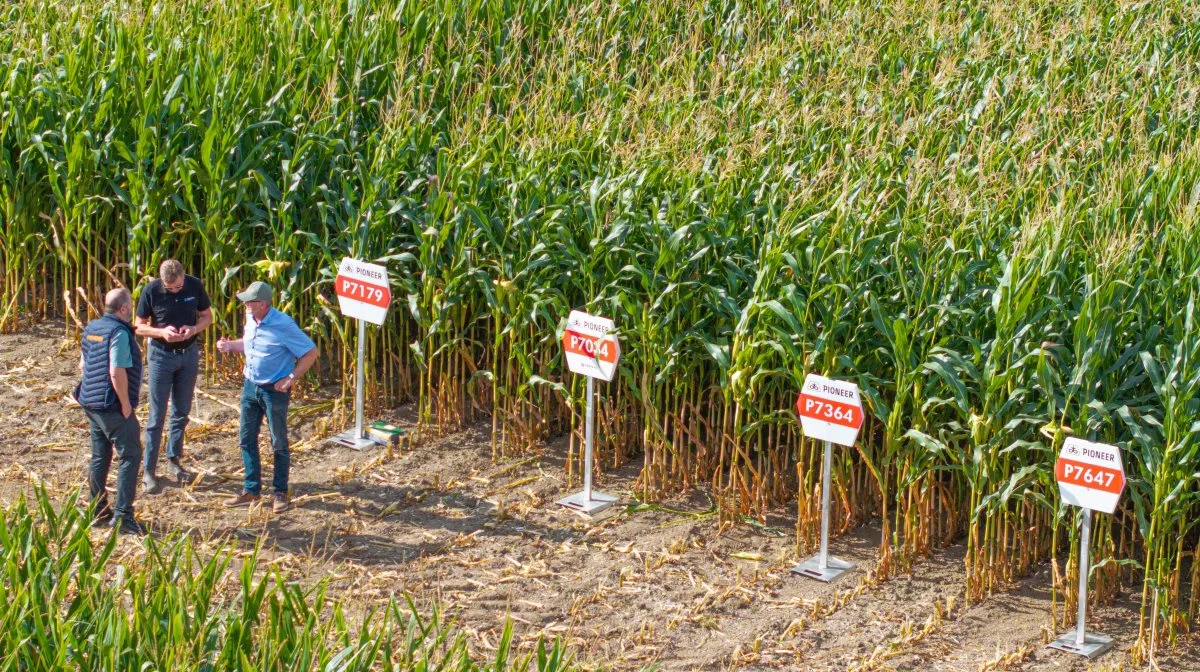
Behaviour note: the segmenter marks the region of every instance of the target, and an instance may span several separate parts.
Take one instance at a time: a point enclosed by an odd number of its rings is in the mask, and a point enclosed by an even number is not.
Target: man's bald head
[[[132,301],[130,292],[124,288],[114,288],[107,292],[105,296],[105,309],[107,313],[116,314],[120,313],[126,306],[131,306]]]

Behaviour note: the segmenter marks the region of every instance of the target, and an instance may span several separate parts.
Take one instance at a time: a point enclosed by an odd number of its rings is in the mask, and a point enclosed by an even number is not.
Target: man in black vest
[[[117,288],[108,292],[105,298],[105,315],[89,323],[83,332],[80,365],[82,378],[73,395],[83,408],[90,422],[92,453],[89,470],[89,485],[95,513],[94,526],[108,524],[123,533],[145,534],[145,528],[135,520],[133,506],[141,449],[138,422],[134,412],[138,404],[142,373],[142,355],[130,322],[133,312],[131,296],[127,289]],[[115,507],[109,507],[106,489],[107,476],[112,462],[114,447],[119,461]]]
[[[171,408],[166,449],[168,475],[177,482],[189,479],[190,475],[183,469],[180,460],[199,369],[199,347],[196,336],[212,323],[211,303],[200,279],[185,274],[181,262],[170,258],[160,265],[159,278],[150,282],[141,293],[136,310],[136,334],[148,338],[148,383],[149,411],[144,437],[144,459],[143,484],[147,495],[161,491],[156,471],[168,402]]]

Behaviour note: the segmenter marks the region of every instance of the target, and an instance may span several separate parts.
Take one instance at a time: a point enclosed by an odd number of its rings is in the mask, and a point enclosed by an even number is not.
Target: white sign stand
[[[831,490],[831,478],[832,444],[825,440],[822,481],[822,504],[820,550],[818,555],[808,559],[792,568],[792,572],[828,583],[836,579],[855,566],[852,563],[831,557],[828,551]]]
[[[802,392],[797,400],[797,409],[805,436],[823,441],[822,499],[820,553],[791,568],[792,572],[828,583],[833,581],[854,567],[852,563],[831,557],[828,552],[831,493],[832,443],[850,446],[854,445],[863,420],[860,394],[856,384],[835,380],[812,374],[806,376]]]
[[[615,327],[611,320],[590,315],[577,311],[571,311],[563,341],[569,370],[587,377],[587,395],[585,429],[584,490],[559,500],[557,504],[590,515],[608,508],[618,501],[618,497],[592,490],[593,448],[595,401],[595,379],[610,380],[614,374],[619,356],[619,342],[609,334]]]
[[[561,505],[590,515],[601,511],[613,505],[618,500],[615,496],[592,490],[593,446],[594,424],[594,377],[587,376],[587,399],[585,429],[586,433],[585,444],[584,489],[580,492],[556,501]]]
[[[1089,549],[1092,520],[1092,509],[1082,508],[1083,519],[1080,543],[1077,624],[1075,629],[1068,632],[1049,644],[1047,647],[1095,659],[1113,648],[1114,642],[1112,638],[1086,632],[1088,575],[1090,570]]]
[[[355,410],[355,425],[353,429],[347,430],[328,439],[329,442],[357,450],[361,450],[374,445],[384,445],[383,441],[374,439],[366,435],[364,428],[364,396],[365,374],[364,370],[366,321],[359,318],[358,323],[358,341]]]
[[[391,296],[385,267],[344,257],[339,267],[339,273],[335,281],[335,288],[342,313],[358,320],[357,345],[357,363],[354,428],[331,437],[328,442],[359,450],[375,445],[386,445],[386,441],[369,437],[364,428],[365,348],[366,326],[367,321],[380,325],[384,321]]]
[[[1079,558],[1077,626],[1046,646],[1050,648],[1095,659],[1112,649],[1114,645],[1113,638],[1086,632],[1087,594],[1090,565],[1090,542],[1093,509],[1110,514],[1114,512],[1125,483],[1123,467],[1119,449],[1115,446],[1090,442],[1072,437],[1065,441],[1055,466],[1056,478],[1059,483],[1061,499],[1064,503],[1081,507],[1082,517]]]

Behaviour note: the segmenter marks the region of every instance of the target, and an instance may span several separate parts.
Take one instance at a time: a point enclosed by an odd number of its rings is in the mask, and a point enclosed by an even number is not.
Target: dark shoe
[[[273,513],[278,514],[286,512],[289,508],[289,499],[287,493],[278,493],[278,492],[273,495],[272,509]]]
[[[236,508],[248,506],[260,500],[260,495],[243,492],[236,496],[225,500],[221,503],[228,508]]]
[[[162,490],[162,484],[153,473],[147,472],[143,474],[143,492],[147,495],[152,495],[160,493]]]
[[[193,475],[182,467],[178,457],[168,458],[167,465],[167,471],[170,477],[177,482],[191,482]]]
[[[139,522],[133,519],[121,518],[113,518],[109,525],[119,533],[132,535],[141,537],[149,533],[146,526]]]

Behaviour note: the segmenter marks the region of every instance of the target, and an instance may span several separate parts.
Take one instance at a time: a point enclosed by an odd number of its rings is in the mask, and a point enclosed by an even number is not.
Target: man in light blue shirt
[[[246,305],[247,317],[243,338],[236,340],[220,339],[217,345],[220,352],[239,352],[245,355],[244,378],[240,414],[240,443],[245,471],[244,487],[240,494],[225,501],[227,507],[248,506],[261,498],[261,469],[258,438],[264,416],[267,420],[274,458],[273,495],[272,509],[276,514],[288,510],[288,476],[290,457],[286,422],[291,389],[296,379],[304,375],[319,357],[315,344],[298,326],[293,319],[272,307],[272,288],[264,282],[255,282],[236,296]]]

